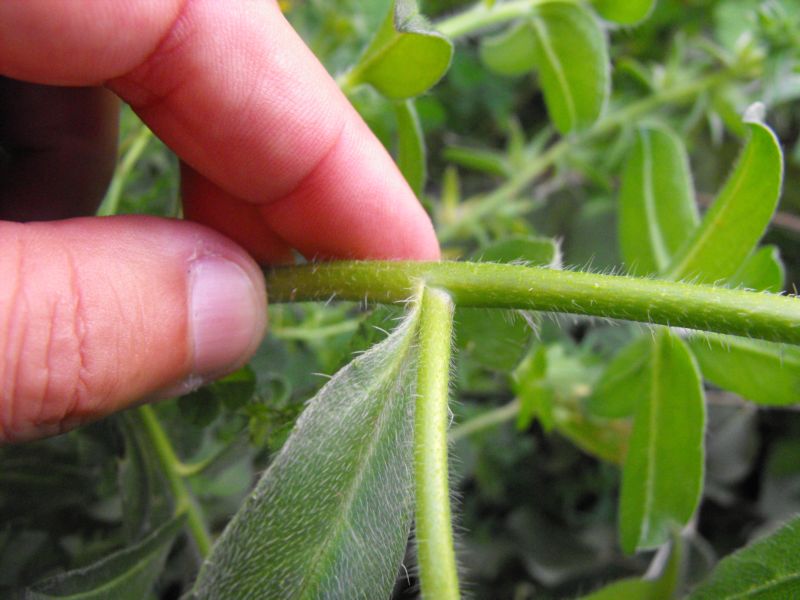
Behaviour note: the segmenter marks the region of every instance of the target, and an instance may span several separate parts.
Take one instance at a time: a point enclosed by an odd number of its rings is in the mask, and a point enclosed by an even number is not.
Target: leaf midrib
[[[568,130],[574,129],[577,124],[577,113],[573,97],[570,91],[562,65],[553,49],[550,38],[550,35],[541,18],[533,18],[532,23],[539,36],[539,40],[545,55],[555,74],[559,86],[562,90],[570,121]]]

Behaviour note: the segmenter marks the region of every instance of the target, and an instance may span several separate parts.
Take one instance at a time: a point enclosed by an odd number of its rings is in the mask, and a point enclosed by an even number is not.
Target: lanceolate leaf
[[[171,520],[134,545],[117,552],[86,568],[79,569],[49,578],[34,585],[25,592],[24,598],[31,600],[63,599],[76,600],[104,600],[110,598],[122,600],[138,600],[149,597],[153,584],[161,573],[164,562],[173,542],[181,530],[184,519],[180,516]]]
[[[516,76],[533,71],[536,66],[536,32],[529,20],[521,20],[506,31],[498,35],[484,38],[481,43],[480,50],[480,56],[485,65],[491,70],[501,75]]]
[[[618,23],[624,25],[634,25],[646,19],[651,13],[656,4],[656,0],[593,0],[593,4],[600,15],[604,18]]]
[[[661,272],[669,266],[673,254],[684,244],[699,221],[687,155],[680,139],[664,126],[641,127],[623,174],[620,195],[619,235],[623,258],[634,274],[651,274]]]
[[[748,400],[767,406],[776,406],[796,404],[800,403],[800,347],[790,346],[731,336],[707,334],[691,338],[690,345],[705,378],[721,388],[735,392]]]
[[[413,346],[419,314],[416,308],[394,333],[344,368],[311,400],[291,435],[245,504],[232,520],[202,567],[194,591],[194,598],[219,600],[246,598],[389,598],[405,552],[413,505],[412,452],[416,366]]]
[[[359,61],[345,78],[347,85],[370,84],[386,97],[396,100],[406,99],[422,94],[439,81],[449,68],[453,50],[451,42],[433,29],[430,25],[418,12],[415,0],[395,0],[383,24]]]
[[[721,561],[708,580],[695,589],[689,596],[689,600],[784,600],[800,597],[800,517],[783,526],[778,532],[739,551]]]
[[[535,62],[548,111],[555,126],[562,134],[590,126],[601,114],[605,106],[609,90],[609,59],[606,39],[594,17],[582,5],[569,2],[554,1],[543,4],[536,11],[531,23],[536,35]]]
[[[420,197],[423,192],[427,175],[426,150],[424,135],[413,100],[407,100],[395,103],[395,111],[398,129],[398,149],[397,162],[400,169],[415,194]]]
[[[647,371],[648,383],[646,395],[639,399],[634,418],[634,424],[624,468],[620,504],[620,523],[622,547],[626,552],[657,547],[667,541],[673,528],[684,526],[691,518],[699,503],[703,483],[705,406],[699,372],[690,352],[682,340],[663,327],[654,334]]]
[[[667,275],[674,279],[689,279],[701,282],[717,282],[732,276],[751,253],[762,236],[774,213],[780,194],[783,171],[783,160],[779,143],[773,132],[761,122],[751,121],[748,125],[750,136],[733,172],[692,237],[676,255]]]

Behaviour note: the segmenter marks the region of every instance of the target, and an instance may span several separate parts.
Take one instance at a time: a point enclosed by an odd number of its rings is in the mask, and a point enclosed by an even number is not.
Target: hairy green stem
[[[414,454],[416,494],[416,538],[422,597],[433,600],[447,600],[459,598],[459,591],[450,512],[447,429],[449,420],[448,393],[453,313],[454,307],[448,293],[437,289],[425,288],[422,295],[419,329],[419,361],[415,418]]]
[[[459,306],[530,309],[628,320],[737,335],[800,345],[800,300],[793,297],[677,282],[502,264],[457,262],[380,262],[342,262],[275,269],[267,273],[267,284],[271,302],[326,300],[335,297],[344,300],[390,303],[407,301],[420,283],[446,290]]]
[[[185,513],[187,518],[187,527],[200,555],[205,558],[209,553],[212,545],[211,537],[201,510],[195,499],[190,492],[180,472],[181,463],[172,446],[152,407],[145,405],[137,409],[142,428],[148,437],[160,464],[163,473],[167,481],[175,502],[175,510],[177,514]]]
[[[626,124],[632,123],[665,104],[687,100],[734,79],[740,71],[729,69],[716,72],[685,84],[663,89],[648,97],[608,114],[600,119],[591,129],[563,138],[518,171],[504,183],[490,193],[463,204],[459,208],[460,215],[455,222],[441,224],[438,228],[438,237],[442,243],[450,242],[460,231],[468,230],[471,225],[479,222],[533,183],[538,177],[574,148],[597,140]]]

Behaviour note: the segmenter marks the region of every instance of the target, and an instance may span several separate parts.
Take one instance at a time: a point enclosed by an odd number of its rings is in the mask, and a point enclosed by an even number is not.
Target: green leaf
[[[662,126],[640,127],[632,152],[628,158],[623,174],[620,193],[619,235],[622,255],[632,273],[641,275],[661,272],[669,266],[673,254],[683,245],[699,221],[688,158],[682,142],[672,131]]]
[[[477,252],[476,259],[481,262],[511,263],[535,266],[546,266],[552,268],[560,268],[561,254],[558,243],[552,238],[532,236],[512,236],[496,242]]]
[[[736,272],[727,280],[727,286],[735,288],[745,288],[760,291],[766,291],[778,293],[783,290],[785,283],[785,269],[780,257],[779,249],[775,246],[769,245],[760,248],[748,257]]]
[[[731,336],[707,334],[700,336],[694,336],[688,341],[699,364],[704,377],[719,387],[734,392],[751,401],[765,406],[782,406],[800,403],[800,347],[790,346]]]
[[[483,38],[480,48],[480,58],[489,70],[504,76],[518,76],[534,70],[536,66],[536,50],[537,46],[536,33],[531,22],[527,20],[521,20],[501,34]]]
[[[434,30],[428,22],[419,14],[415,0],[395,0],[380,29],[357,63],[345,77],[344,89],[364,83],[369,84],[386,97],[395,100],[403,100],[417,96],[428,90],[442,78],[449,68],[453,52],[453,45],[446,37]]]
[[[422,195],[427,177],[426,150],[424,135],[413,99],[394,103],[398,129],[398,142],[397,163],[407,182],[418,198]]]
[[[647,395],[650,383],[647,370],[651,357],[652,342],[647,336],[640,336],[621,349],[609,363],[595,387],[592,395],[587,402],[587,407],[593,414],[607,418],[619,418],[631,416],[634,412],[638,402]]]
[[[796,518],[771,535],[723,559],[715,569],[709,579],[697,587],[689,596],[689,600],[731,600],[735,599],[762,600],[784,600],[800,597],[800,518]]]
[[[582,5],[569,2],[554,1],[539,6],[530,22],[536,33],[536,44],[535,57],[540,82],[549,114],[555,126],[562,134],[588,127],[594,123],[603,111],[609,94],[610,72],[607,41],[595,18]]]
[[[593,3],[598,13],[604,18],[623,25],[634,25],[646,19],[652,12],[656,4],[656,0],[593,0]]]
[[[763,123],[750,120],[748,124],[750,136],[734,170],[692,237],[676,255],[667,275],[673,279],[689,279],[704,283],[718,282],[734,275],[762,237],[775,211],[780,194],[783,174],[783,158],[779,143],[773,132]]]
[[[138,600],[149,597],[153,584],[161,573],[165,560],[174,540],[183,527],[184,517],[180,515],[169,521],[136,544],[119,551],[90,566],[51,577],[35,584],[25,592],[24,599],[29,600],[63,599],[76,600],[104,600],[108,598],[123,600]]]
[[[194,588],[194,598],[213,599],[259,597],[268,598],[389,598],[405,552],[413,505],[412,452],[416,362],[413,345],[419,316],[416,308],[394,333],[339,371],[310,402],[285,445],[222,535],[202,567]]]
[[[502,177],[507,177],[511,175],[512,169],[505,152],[500,152],[463,146],[448,146],[443,153],[443,157],[445,161],[454,163],[458,165],[481,172]]]
[[[628,452],[624,466],[620,504],[620,529],[622,548],[629,553],[642,549],[654,548],[666,542],[673,528],[684,526],[693,516],[701,496],[704,466],[704,448],[705,406],[699,371],[685,343],[667,329],[661,328],[654,333],[647,369],[648,389],[637,405]]]

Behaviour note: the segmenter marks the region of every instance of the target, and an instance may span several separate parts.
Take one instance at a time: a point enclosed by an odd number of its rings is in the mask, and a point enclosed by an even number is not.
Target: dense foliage
[[[417,7],[412,1],[285,1],[286,14],[390,151],[434,220],[447,259],[489,263],[469,271],[425,270],[434,285],[418,292],[407,306],[395,301],[416,291],[395,282],[407,265],[367,271],[361,286],[356,265],[315,279],[300,269],[287,276],[305,297],[372,297],[389,302],[284,302],[285,275],[273,275],[269,334],[250,366],[189,396],[120,415],[58,438],[0,449],[0,590],[21,591],[33,598],[153,598],[416,597],[421,590],[427,598],[446,598],[458,582],[424,578],[431,564],[448,573],[449,534],[438,520],[452,501],[461,592],[479,598],[667,598],[800,597],[800,525],[780,526],[800,512],[800,355],[796,294],[800,269],[800,9],[794,0],[592,0],[428,0]],[[100,213],[142,212],[179,217],[176,159],[126,109],[118,170]],[[432,424],[448,419],[446,403],[419,401],[446,397],[450,371],[450,490],[438,469],[448,455]],[[500,279],[537,273],[538,286],[498,288]],[[594,274],[567,285],[563,277],[574,270]],[[604,298],[599,289],[620,280],[620,288]],[[451,312],[455,344],[448,364]],[[656,291],[673,303],[659,308]],[[698,334],[671,324],[717,332]],[[530,288],[531,302],[515,293]]]

